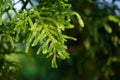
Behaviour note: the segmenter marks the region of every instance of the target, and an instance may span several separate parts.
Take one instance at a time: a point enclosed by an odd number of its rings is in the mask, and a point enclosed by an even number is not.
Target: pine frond
[[[64,59],[69,58],[69,53],[65,50],[67,49],[67,45],[65,45],[65,43],[67,40],[68,39],[76,40],[76,39],[70,36],[68,36],[64,34],[63,33],[64,30],[74,28],[74,25],[70,23],[71,19],[72,16],[76,15],[77,18],[79,23],[83,28],[84,24],[81,18],[77,13],[70,10],[70,5],[65,3],[61,1],[55,2],[56,6],[57,7],[50,5],[51,6],[50,8],[46,7],[41,7],[41,10],[36,9],[36,7],[33,7],[33,10],[29,11],[26,10],[21,12],[18,12],[13,22],[15,22],[16,26],[15,25],[14,30],[16,34],[16,39],[15,37],[16,42],[19,42],[21,38],[21,37],[25,36],[25,39],[21,42],[24,42],[26,45],[25,52],[28,53],[31,47],[37,46],[39,42],[41,45],[38,49],[36,53],[37,54],[43,53],[44,54],[48,57],[53,57],[52,61],[52,65],[53,67],[57,67],[56,60],[56,58]],[[60,10],[57,10],[58,9]]]

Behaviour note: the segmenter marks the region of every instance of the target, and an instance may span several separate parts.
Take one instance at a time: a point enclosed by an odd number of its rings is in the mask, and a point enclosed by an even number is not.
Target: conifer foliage
[[[67,47],[64,43],[68,40],[67,39],[77,40],[75,38],[67,35],[63,33],[66,29],[70,29],[75,27],[73,26],[75,25],[71,24],[71,20],[74,16],[76,18],[79,23],[79,24],[82,28],[84,25],[84,24],[79,14],[78,13],[73,11],[71,5],[72,4],[69,4],[67,0],[39,0],[39,5],[35,5],[33,2],[35,1],[27,0],[18,0],[18,2],[15,2],[15,0],[0,0],[0,63],[2,63],[0,66],[0,76],[3,76],[3,72],[1,72],[5,69],[7,69],[9,70],[14,68],[14,63],[6,60],[5,56],[12,53],[18,53],[16,44],[24,44],[25,46],[22,52],[22,53],[27,54],[29,54],[31,47],[36,47],[37,45],[37,49],[36,54],[44,54],[48,57],[52,56],[51,64],[52,62],[52,67],[57,67],[56,58],[64,59],[69,58],[69,53],[66,51]],[[20,10],[15,9],[14,5],[20,2],[21,2],[22,6]],[[28,3],[32,6],[28,8],[26,8],[26,7]],[[10,14],[10,9],[14,14],[14,17],[12,17],[13,14]],[[9,68],[8,64],[12,64],[9,66],[13,65],[13,67],[11,68]],[[4,15],[5,13],[8,18],[6,18],[5,20]],[[8,68],[5,67],[7,66]]]

